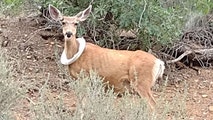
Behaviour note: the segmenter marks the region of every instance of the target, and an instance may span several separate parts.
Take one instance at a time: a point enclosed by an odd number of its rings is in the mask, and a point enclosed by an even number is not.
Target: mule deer
[[[78,13],[77,15],[69,17],[67,16],[63,16],[59,10],[53,6],[49,4],[49,12],[51,17],[56,21],[60,21],[62,24],[64,39],[65,39],[64,50],[61,56],[61,63],[68,66],[70,74],[75,78],[76,78],[78,74],[82,69],[86,71],[95,70],[100,76],[104,77],[104,81],[108,81],[110,85],[114,86],[115,91],[122,93],[130,86],[135,91],[142,97],[146,98],[149,103],[152,109],[156,103],[153,97],[151,92],[151,88],[154,84],[157,79],[162,78],[163,73],[165,68],[164,62],[158,59],[151,54],[140,50],[135,51],[119,50],[114,50],[100,47],[91,43],[85,42],[85,38],[76,38],[76,31],[78,23],[87,19],[91,11],[92,7],[91,5],[86,9]]]

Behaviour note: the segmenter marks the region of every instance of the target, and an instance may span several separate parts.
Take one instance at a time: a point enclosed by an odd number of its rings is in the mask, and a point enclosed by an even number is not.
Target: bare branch
[[[209,49],[204,49],[192,50],[188,50],[186,51],[181,55],[177,58],[173,60],[169,60],[165,62],[167,63],[174,63],[179,61],[186,56],[193,53],[198,54],[213,54],[213,48]]]

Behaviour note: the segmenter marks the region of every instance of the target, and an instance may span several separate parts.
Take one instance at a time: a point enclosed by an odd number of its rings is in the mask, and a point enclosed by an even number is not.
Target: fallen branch
[[[209,49],[204,49],[192,50],[188,50],[186,51],[181,55],[177,58],[173,60],[169,60],[165,62],[167,63],[174,63],[179,61],[186,56],[193,53],[198,54],[203,54],[212,53],[213,55],[213,48]]]

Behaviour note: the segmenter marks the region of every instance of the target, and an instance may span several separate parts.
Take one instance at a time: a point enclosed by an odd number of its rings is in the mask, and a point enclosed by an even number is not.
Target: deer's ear
[[[51,18],[55,20],[56,21],[58,21],[62,19],[63,18],[61,12],[55,7],[51,5],[49,5],[49,11]]]
[[[77,17],[79,21],[83,21],[87,19],[92,9],[92,5],[91,5],[83,11],[79,12],[76,16]]]

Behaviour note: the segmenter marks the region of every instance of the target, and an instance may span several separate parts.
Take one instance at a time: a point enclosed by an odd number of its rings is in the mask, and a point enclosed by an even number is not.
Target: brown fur
[[[69,69],[71,76],[76,78],[79,73],[82,69],[86,71],[95,70],[100,76],[104,77],[104,81],[109,81],[109,84],[114,86],[116,92],[121,92],[121,93],[131,86],[141,97],[147,98],[147,99],[152,108],[156,103],[153,97],[151,92],[151,88],[156,79],[162,77],[164,66],[163,62],[159,63],[158,59],[151,54],[140,50],[136,51],[116,50],[109,49],[100,47],[96,45],[90,43],[86,43],[86,47],[83,53],[78,60],[73,63],[69,65]],[[84,16],[88,17],[87,16],[89,8],[81,12],[76,16],[71,17],[61,16],[59,12],[59,18],[63,18],[62,23],[66,23],[63,26],[63,31],[65,38],[65,44],[64,48],[68,59],[72,57],[78,50],[79,45],[76,39],[76,27],[78,27],[74,24],[84,20]],[[71,37],[67,37],[65,33],[69,31],[73,34]],[[158,74],[153,72],[160,72]],[[157,67],[155,66],[157,63]]]

